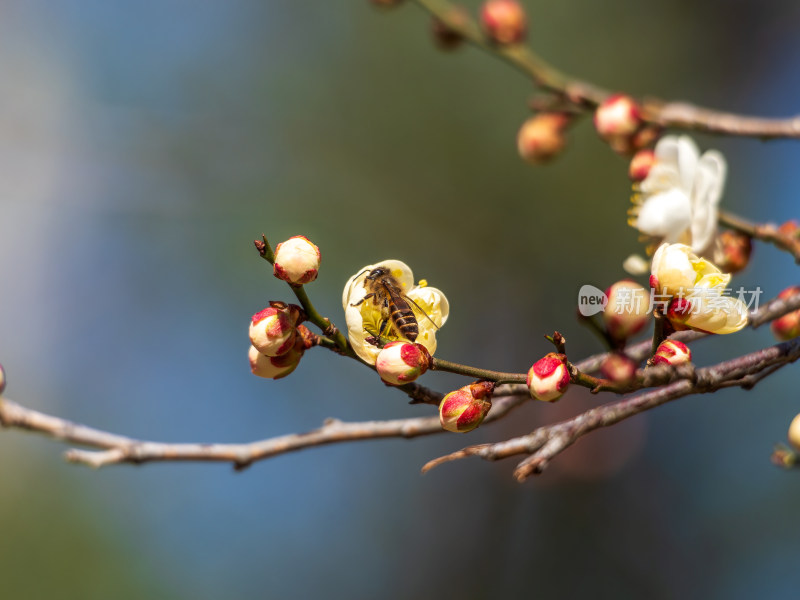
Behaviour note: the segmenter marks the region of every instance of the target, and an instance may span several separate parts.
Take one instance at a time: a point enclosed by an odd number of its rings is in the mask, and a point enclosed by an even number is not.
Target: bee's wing
[[[423,308],[419,306],[419,304],[411,298],[405,294],[400,295],[413,307],[412,311],[415,309],[423,316],[438,330],[440,328],[431,318]]]

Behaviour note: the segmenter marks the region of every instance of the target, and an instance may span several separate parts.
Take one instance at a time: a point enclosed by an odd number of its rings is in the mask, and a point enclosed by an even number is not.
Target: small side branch
[[[474,45],[508,63],[516,69],[532,79],[537,86],[554,94],[566,104],[580,110],[593,109],[609,96],[611,92],[593,84],[570,76],[560,71],[522,44],[510,45],[493,44],[487,39],[474,19],[464,18],[463,14],[454,10],[454,4],[445,0],[415,0],[418,4],[450,29]],[[708,133],[758,138],[764,140],[779,138],[800,138],[800,115],[784,119],[765,118],[741,115],[704,108],[683,102],[669,102],[655,98],[646,98],[642,104],[645,120],[655,125]]]
[[[692,380],[681,380],[657,389],[592,409],[566,421],[541,427],[527,435],[492,444],[468,447],[429,462],[422,468],[425,472],[443,463],[475,455],[491,461],[522,454],[529,455],[516,467],[515,476],[520,482],[533,474],[541,473],[552,459],[583,436],[601,427],[610,426],[630,417],[687,395],[712,392],[734,385],[750,388],[760,379],[759,375],[765,372],[772,373],[779,368],[800,359],[800,338],[770,347],[712,366],[697,370]]]

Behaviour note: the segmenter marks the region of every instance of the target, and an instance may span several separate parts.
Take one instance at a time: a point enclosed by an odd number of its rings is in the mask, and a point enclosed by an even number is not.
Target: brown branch
[[[743,218],[726,211],[719,211],[719,222],[729,228],[765,242],[770,243],[792,255],[797,263],[800,264],[800,240],[797,236],[781,232],[779,228],[772,224],[759,224],[751,222]]]
[[[477,456],[491,461],[521,454],[529,454],[516,468],[514,475],[520,482],[533,474],[541,473],[552,459],[583,436],[599,428],[615,424],[634,415],[687,395],[713,392],[733,384],[751,388],[758,380],[757,376],[764,371],[772,372],[800,358],[800,338],[788,342],[779,344],[712,366],[698,369],[693,380],[682,380],[648,392],[589,410],[571,419],[539,428],[527,435],[496,443],[469,447],[431,461],[422,468],[425,472],[440,464],[470,456]]]
[[[612,93],[595,85],[564,74],[536,54],[528,47],[522,44],[510,45],[493,44],[487,39],[474,19],[468,18],[451,3],[445,0],[416,0],[418,4],[450,29],[474,45],[506,62],[532,79],[539,87],[555,93],[576,108],[593,109]],[[654,98],[646,98],[642,104],[645,121],[656,125],[710,133],[767,139],[782,138],[800,138],[800,115],[784,119],[761,118],[717,111],[682,102],[669,102]]]
[[[189,443],[173,444],[140,440],[118,435],[81,425],[27,408],[7,399],[0,399],[0,424],[8,428],[17,428],[40,433],[61,441],[102,449],[98,451],[71,449],[64,454],[68,461],[98,467],[112,464],[129,463],[138,464],[157,461],[231,462],[238,471],[257,461],[301,449],[329,444],[370,439],[393,438],[409,438],[443,432],[438,417],[422,417],[382,421],[344,422],[330,418],[318,429],[305,433],[285,435],[244,444],[215,444]],[[525,401],[528,396],[527,387],[521,395],[517,385],[499,389],[496,401],[484,423],[499,420]]]

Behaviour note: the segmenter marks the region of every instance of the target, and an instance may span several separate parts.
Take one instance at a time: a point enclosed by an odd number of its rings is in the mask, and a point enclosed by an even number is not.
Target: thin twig
[[[781,232],[779,228],[772,224],[759,224],[751,222],[743,218],[726,211],[720,211],[718,219],[721,224],[729,228],[765,242],[770,243],[792,255],[797,263],[800,264],[800,240],[797,236]]]
[[[577,108],[593,109],[612,93],[595,85],[564,74],[536,54],[528,47],[522,44],[508,45],[493,44],[487,39],[474,19],[464,18],[463,13],[456,12],[453,4],[445,0],[415,0],[419,5],[452,30],[474,45],[506,62],[532,79],[541,88],[555,93]],[[717,111],[682,102],[669,102],[654,98],[645,98],[642,105],[645,120],[655,125],[708,133],[760,138],[764,140],[779,138],[800,138],[800,115],[784,119],[761,118]]]

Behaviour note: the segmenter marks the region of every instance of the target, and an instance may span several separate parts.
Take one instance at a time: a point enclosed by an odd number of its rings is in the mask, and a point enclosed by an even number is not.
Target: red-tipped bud
[[[551,402],[559,399],[566,390],[570,382],[570,375],[565,363],[565,356],[555,353],[550,353],[533,364],[528,372],[527,379],[527,384],[533,398],[543,401]]]
[[[518,152],[525,161],[535,165],[547,162],[559,154],[564,148],[566,143],[565,128],[569,121],[567,115],[560,113],[541,113],[525,121],[518,133],[517,140]]]
[[[685,344],[679,341],[669,339],[664,341],[659,345],[655,354],[651,361],[652,365],[658,365],[667,364],[675,366],[691,362],[691,351]]]
[[[741,271],[748,265],[752,250],[752,242],[751,237],[743,233],[731,230],[726,230],[719,234],[714,250],[713,261],[724,273],[735,273]]]
[[[608,288],[605,293],[608,298],[608,302],[602,314],[607,331],[613,339],[620,341],[625,340],[639,332],[645,326],[649,319],[648,311],[650,306],[650,292],[639,284],[630,280],[621,280]]]
[[[4,369],[1,363],[0,365],[0,394],[2,394],[6,386],[6,377]]]
[[[687,321],[693,309],[692,304],[688,299],[681,297],[676,297],[671,300],[666,312],[666,317],[674,323],[684,324]]]
[[[444,397],[439,406],[440,422],[443,429],[453,432],[461,433],[473,430],[481,424],[491,408],[491,395],[495,387],[495,383],[483,381],[471,384],[449,393]]]
[[[616,144],[615,150],[624,153],[635,150],[630,139],[642,125],[641,111],[637,103],[629,96],[622,94],[616,94],[609,97],[599,105],[595,112],[594,119],[595,127],[599,135],[613,146]]]
[[[462,7],[458,6],[451,9],[446,13],[444,21],[434,17],[432,21],[432,34],[434,42],[439,49],[448,51],[453,50],[460,46],[464,40],[463,36],[455,29],[451,26],[466,26],[470,21],[469,13]]]
[[[637,152],[633,157],[629,166],[629,176],[631,180],[636,182],[644,180],[646,178],[655,162],[655,152],[651,149],[645,149]]]
[[[784,341],[800,336],[800,309],[789,313],[773,321],[771,325],[771,330],[777,339]],[[792,297],[800,293],[800,286],[792,286],[782,291],[777,298],[786,299]]]
[[[636,362],[624,354],[616,353],[611,353],[605,359],[601,365],[600,370],[604,378],[616,383],[623,383],[632,380],[635,375],[637,366]]]
[[[797,236],[800,229],[800,223],[795,220],[791,220],[785,222],[778,227],[778,232],[784,235],[791,236]]]
[[[796,450],[800,451],[800,413],[792,420],[788,432],[788,439],[790,443]]]
[[[482,7],[480,18],[482,26],[487,36],[496,43],[502,45],[520,43],[525,39],[527,32],[527,18],[523,7],[515,0],[488,0]]]
[[[317,246],[303,236],[295,236],[277,245],[275,253],[274,272],[275,276],[293,285],[299,285],[308,283],[316,279],[320,263],[320,252]]]
[[[377,356],[375,366],[382,380],[389,385],[402,385],[414,381],[429,368],[432,360],[428,351],[424,345],[406,342],[396,341],[386,345]]]
[[[293,347],[286,353],[280,356],[274,357],[269,357],[262,354],[253,346],[250,347],[248,356],[252,373],[260,377],[272,379],[279,379],[288,375],[297,367],[304,352],[304,341],[299,335],[295,340]]]
[[[295,341],[296,333],[295,327],[300,320],[301,310],[298,306],[272,301],[270,306],[253,315],[249,332],[251,343],[259,352],[267,356],[279,356],[288,352],[292,347]]]

